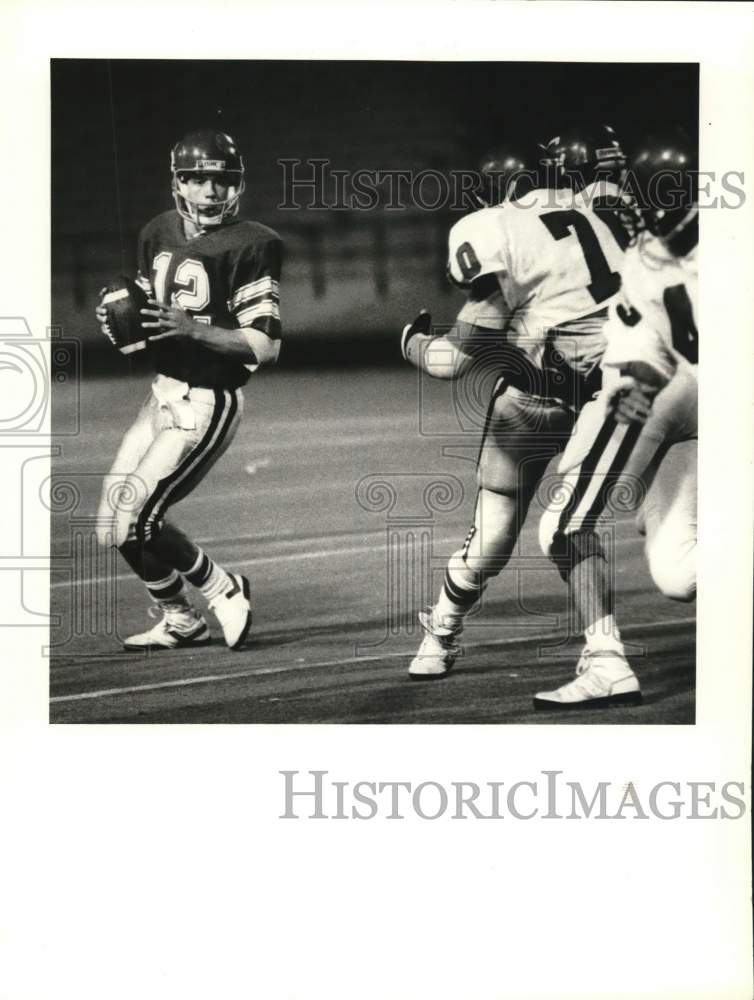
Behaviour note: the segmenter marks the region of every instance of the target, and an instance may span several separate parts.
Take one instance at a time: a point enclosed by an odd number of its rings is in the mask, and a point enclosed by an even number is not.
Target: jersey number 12
[[[172,284],[179,286],[179,290],[173,292],[172,298],[173,304],[182,309],[193,312],[201,312],[210,303],[210,288],[208,275],[201,261],[189,258],[183,260],[176,268]],[[153,261],[155,294],[158,301],[164,304],[167,274],[172,258],[172,253],[164,251],[157,254]]]

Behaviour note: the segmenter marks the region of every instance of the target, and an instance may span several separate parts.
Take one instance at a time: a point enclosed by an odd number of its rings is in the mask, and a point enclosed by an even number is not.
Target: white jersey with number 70
[[[469,298],[458,319],[482,327],[507,331],[507,340],[519,346],[528,356],[536,356],[549,331],[588,316],[602,319],[619,291],[623,254],[627,238],[613,209],[619,195],[617,186],[603,182],[597,191],[593,185],[579,195],[567,190],[535,190],[516,201],[471,213],[453,226],[449,236],[449,274],[454,282],[468,291]]]

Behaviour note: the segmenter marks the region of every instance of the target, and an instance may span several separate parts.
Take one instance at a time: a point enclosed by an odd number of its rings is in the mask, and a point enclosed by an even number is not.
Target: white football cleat
[[[436,624],[433,619],[433,614],[431,610],[427,612],[420,612],[418,616],[425,635],[417,653],[411,662],[408,672],[412,680],[434,680],[445,676],[451,670],[460,651],[459,645],[454,641],[462,632],[462,627],[457,625]]]
[[[229,648],[236,650],[242,647],[245,642],[252,623],[252,611],[250,605],[250,585],[248,580],[243,576],[231,573],[229,575],[232,582],[232,587],[210,602],[209,607],[217,619],[222,629],[225,641]]]
[[[558,710],[582,708],[600,708],[615,705],[635,705],[641,703],[642,698],[638,679],[622,654],[615,651],[590,651],[585,648],[578,661],[575,679],[553,691],[537,693],[532,701],[536,710]]]
[[[210,634],[206,621],[192,608],[183,606],[164,608],[156,607],[149,609],[151,614],[162,611],[163,615],[160,621],[152,629],[130,637],[123,642],[123,648],[129,652],[154,651],[207,645],[210,641]]]

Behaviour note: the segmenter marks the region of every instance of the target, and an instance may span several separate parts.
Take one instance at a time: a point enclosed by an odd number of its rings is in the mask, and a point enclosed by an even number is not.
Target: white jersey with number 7
[[[458,319],[482,327],[507,331],[507,338],[536,360],[549,331],[589,316],[603,323],[607,308],[619,292],[623,253],[627,240],[614,213],[607,208],[619,197],[617,186],[603,182],[597,191],[593,185],[578,195],[568,190],[535,190],[524,196],[521,200],[474,212],[456,223],[449,235],[449,273],[454,282],[469,291],[469,298]]]

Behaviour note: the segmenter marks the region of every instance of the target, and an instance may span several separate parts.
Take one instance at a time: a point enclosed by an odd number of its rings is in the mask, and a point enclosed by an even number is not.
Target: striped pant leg
[[[559,467],[560,478],[556,489],[550,488],[551,501],[540,522],[540,544],[546,554],[551,556],[554,542],[557,538],[595,530],[612,497],[618,498],[622,509],[632,509],[639,506],[649,486],[648,473],[665,436],[664,429],[651,419],[644,426],[623,424],[606,414],[600,399],[584,406]]]
[[[638,508],[644,501],[669,449],[677,443],[696,439],[698,386],[693,371],[688,366],[682,368],[655,400],[646,424],[621,424],[606,413],[604,401],[598,398],[583,408],[559,466],[564,486],[557,503],[550,507],[545,516],[553,529],[564,534],[593,530],[611,500],[624,511]]]
[[[168,508],[191,493],[204,478],[217,460],[229,446],[237,429],[242,409],[242,398],[240,390],[214,390],[211,401],[192,401],[192,408],[196,416],[196,427],[188,430],[168,425],[159,432],[137,469],[137,474],[146,486],[146,497],[132,518],[131,529],[136,540],[142,545],[148,542],[161,523]]]
[[[241,388],[233,390],[215,390],[215,397],[211,403],[204,398],[193,402],[195,411],[203,414],[203,422],[208,424],[207,437],[213,420],[217,418],[217,426],[206,446],[191,464],[186,474],[173,484],[170,489],[167,504],[163,507],[163,511],[188,496],[206,477],[215,464],[224,454],[232,443],[243,415],[244,399]]]

